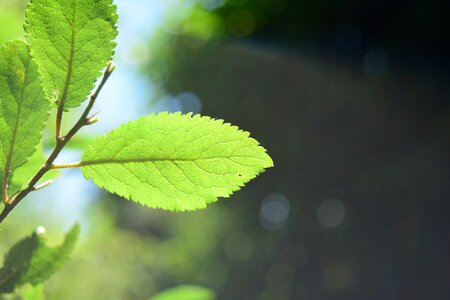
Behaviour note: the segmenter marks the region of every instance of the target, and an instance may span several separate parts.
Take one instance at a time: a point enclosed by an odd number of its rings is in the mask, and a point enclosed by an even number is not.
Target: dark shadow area
[[[449,50],[444,37],[449,24],[443,11],[444,3],[436,1],[370,1],[229,1],[226,5],[211,11],[225,23],[226,32],[221,39],[194,46],[183,37],[176,37],[171,47],[177,62],[164,85],[169,94],[191,93],[201,100],[203,114],[223,119],[247,130],[266,147],[276,165],[225,205],[231,206],[235,218],[244,220],[239,228],[253,238],[255,252],[247,261],[233,261],[229,254],[215,259],[226,261],[227,277],[220,291],[221,299],[445,299],[450,293],[446,272],[450,264],[448,241],[450,125]],[[267,216],[264,204],[273,199],[288,206],[271,206]],[[278,11],[267,12],[269,6]],[[233,17],[237,12],[243,19]]]

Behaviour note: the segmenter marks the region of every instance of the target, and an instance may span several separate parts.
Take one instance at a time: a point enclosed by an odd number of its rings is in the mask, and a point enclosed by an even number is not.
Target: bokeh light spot
[[[327,199],[320,204],[317,211],[317,218],[321,225],[328,228],[333,228],[339,225],[344,220],[345,214],[345,206],[341,200],[337,199]]]
[[[184,92],[177,95],[176,98],[180,101],[181,107],[182,112],[185,113],[191,112],[197,114],[195,113],[200,113],[202,108],[202,104],[199,98],[194,94],[190,92]]]
[[[46,233],[46,228],[42,226],[38,226],[35,231],[36,235],[42,235]]]
[[[191,112],[197,114],[201,112],[202,108],[202,104],[199,98],[194,93],[188,92],[184,92],[175,96],[166,98],[165,101],[167,105],[170,112],[178,112],[187,113]]]
[[[290,203],[284,195],[280,193],[272,193],[265,198],[262,204],[260,211],[260,221],[262,226],[267,229],[272,230],[276,230],[282,228],[286,222],[289,214],[290,208]]]

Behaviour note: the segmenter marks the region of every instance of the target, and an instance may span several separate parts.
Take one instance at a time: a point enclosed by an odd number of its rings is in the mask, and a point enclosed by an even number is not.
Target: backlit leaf
[[[169,289],[152,296],[149,300],[212,300],[216,299],[214,291],[209,289],[198,286],[190,285],[182,285],[177,287]]]
[[[8,293],[13,292],[15,288],[28,283],[35,286],[43,282],[59,269],[62,264],[67,260],[73,249],[78,239],[80,229],[77,224],[68,232],[62,245],[54,248],[46,245],[45,238],[42,234],[34,233],[30,236],[22,240],[13,246],[6,255],[4,260],[4,264],[0,271],[0,293]]]
[[[123,125],[104,136],[97,138],[84,154],[82,159],[83,173],[86,178],[91,178],[97,185],[126,198],[154,208],[182,211],[203,208],[208,204],[216,201],[218,197],[228,197],[265,169],[273,166],[273,162],[256,140],[249,137],[249,133],[240,130],[236,127],[208,117],[175,114],[162,113],[141,118]]]
[[[26,12],[26,23],[25,28],[33,57],[39,66],[39,71],[42,77],[42,83],[47,96],[57,102],[63,102],[65,108],[77,107],[82,103],[93,88],[95,80],[99,77],[101,71],[112,57],[115,44],[114,40],[117,34],[115,25],[117,21],[116,7],[112,4],[112,0],[32,0]]]
[[[50,103],[44,98],[40,83],[38,76],[37,66],[31,58],[27,45],[21,41],[14,41],[8,43],[0,49],[0,101],[1,105],[0,114],[0,170],[7,176],[15,169],[25,164],[30,156],[36,151],[36,146],[40,143],[50,107]]]
[[[42,284],[35,286],[29,285],[31,284],[27,284],[18,289],[16,289],[14,293],[2,294],[0,294],[0,300],[45,300],[44,286]]]

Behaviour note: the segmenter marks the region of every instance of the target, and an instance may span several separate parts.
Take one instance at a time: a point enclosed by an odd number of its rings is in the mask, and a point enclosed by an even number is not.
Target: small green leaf
[[[33,57],[39,66],[39,70],[47,97],[61,104],[66,108],[77,107],[86,99],[101,71],[112,57],[115,44],[114,40],[117,35],[116,23],[118,18],[115,5],[112,5],[112,0],[32,0],[26,12],[26,23],[25,28]]]
[[[182,285],[177,287],[163,291],[149,298],[149,300],[212,300],[216,299],[214,291],[209,289],[197,286],[191,285]]]
[[[218,197],[228,197],[265,169],[273,166],[273,162],[256,140],[249,137],[249,133],[240,130],[236,127],[208,117],[175,114],[162,113],[157,115],[151,115],[125,124],[94,141],[91,147],[82,156],[82,172],[86,178],[90,178],[100,187],[126,198],[154,208],[182,211],[204,208],[208,204],[216,201]]]
[[[1,105],[0,114],[0,170],[7,176],[15,169],[25,164],[30,156],[36,151],[36,147],[39,143],[42,137],[42,133],[49,114],[50,107],[50,103],[44,99],[38,76],[37,66],[31,58],[28,47],[23,41],[14,41],[8,43],[0,49],[0,101]]]
[[[13,292],[15,288],[28,283],[35,286],[47,280],[53,273],[57,271],[64,262],[67,261],[78,239],[80,229],[79,225],[75,225],[66,235],[64,242],[60,247],[53,248],[46,245],[44,236],[35,232],[29,237],[22,240],[12,247],[6,255],[4,260],[4,264],[0,271],[0,293],[8,293]]]
[[[26,271],[30,262],[31,258],[33,254],[36,250],[38,246],[38,237],[35,233],[33,235],[22,240],[13,246],[6,255],[5,257],[3,266],[0,270],[0,293],[9,293],[14,291],[15,287],[19,285],[21,281],[21,278]]]
[[[22,278],[21,283],[30,283],[34,285],[44,282],[47,279],[60,268],[63,263],[67,261],[78,239],[80,231],[80,226],[77,224],[66,234],[65,239],[62,245],[55,248],[49,247],[45,244],[45,240],[43,236],[39,235],[38,243],[38,247],[32,256],[27,271]]]
[[[33,286],[29,284],[27,284],[20,288],[21,289],[16,289],[14,293],[10,294],[0,294],[0,300],[45,300],[44,286],[41,284],[42,285]]]

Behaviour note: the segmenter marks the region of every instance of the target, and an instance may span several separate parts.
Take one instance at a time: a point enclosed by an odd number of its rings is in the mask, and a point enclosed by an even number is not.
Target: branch
[[[33,190],[36,191],[44,188],[52,184],[53,182],[53,180],[48,180],[43,183],[38,185],[35,185]]]
[[[53,163],[65,146],[78,131],[83,127],[92,124],[92,117],[89,117],[90,112],[95,102],[103,87],[114,70],[116,68],[110,63],[105,70],[103,77],[96,90],[90,97],[88,105],[76,123],[69,132],[65,136],[57,138],[56,145],[52,152],[45,162],[29,182],[25,188],[14,195],[7,201],[0,215],[0,225],[4,220],[15,207],[31,192],[38,189],[43,186],[41,185],[36,186],[39,180],[50,170]]]
[[[50,167],[50,169],[59,169],[76,168],[81,167],[83,166],[82,162],[73,162],[75,163],[70,163],[56,164],[52,164]]]
[[[56,118],[56,141],[58,141],[61,137],[61,129],[62,117],[64,110],[64,105],[61,105],[61,103],[59,103],[58,106]]]

